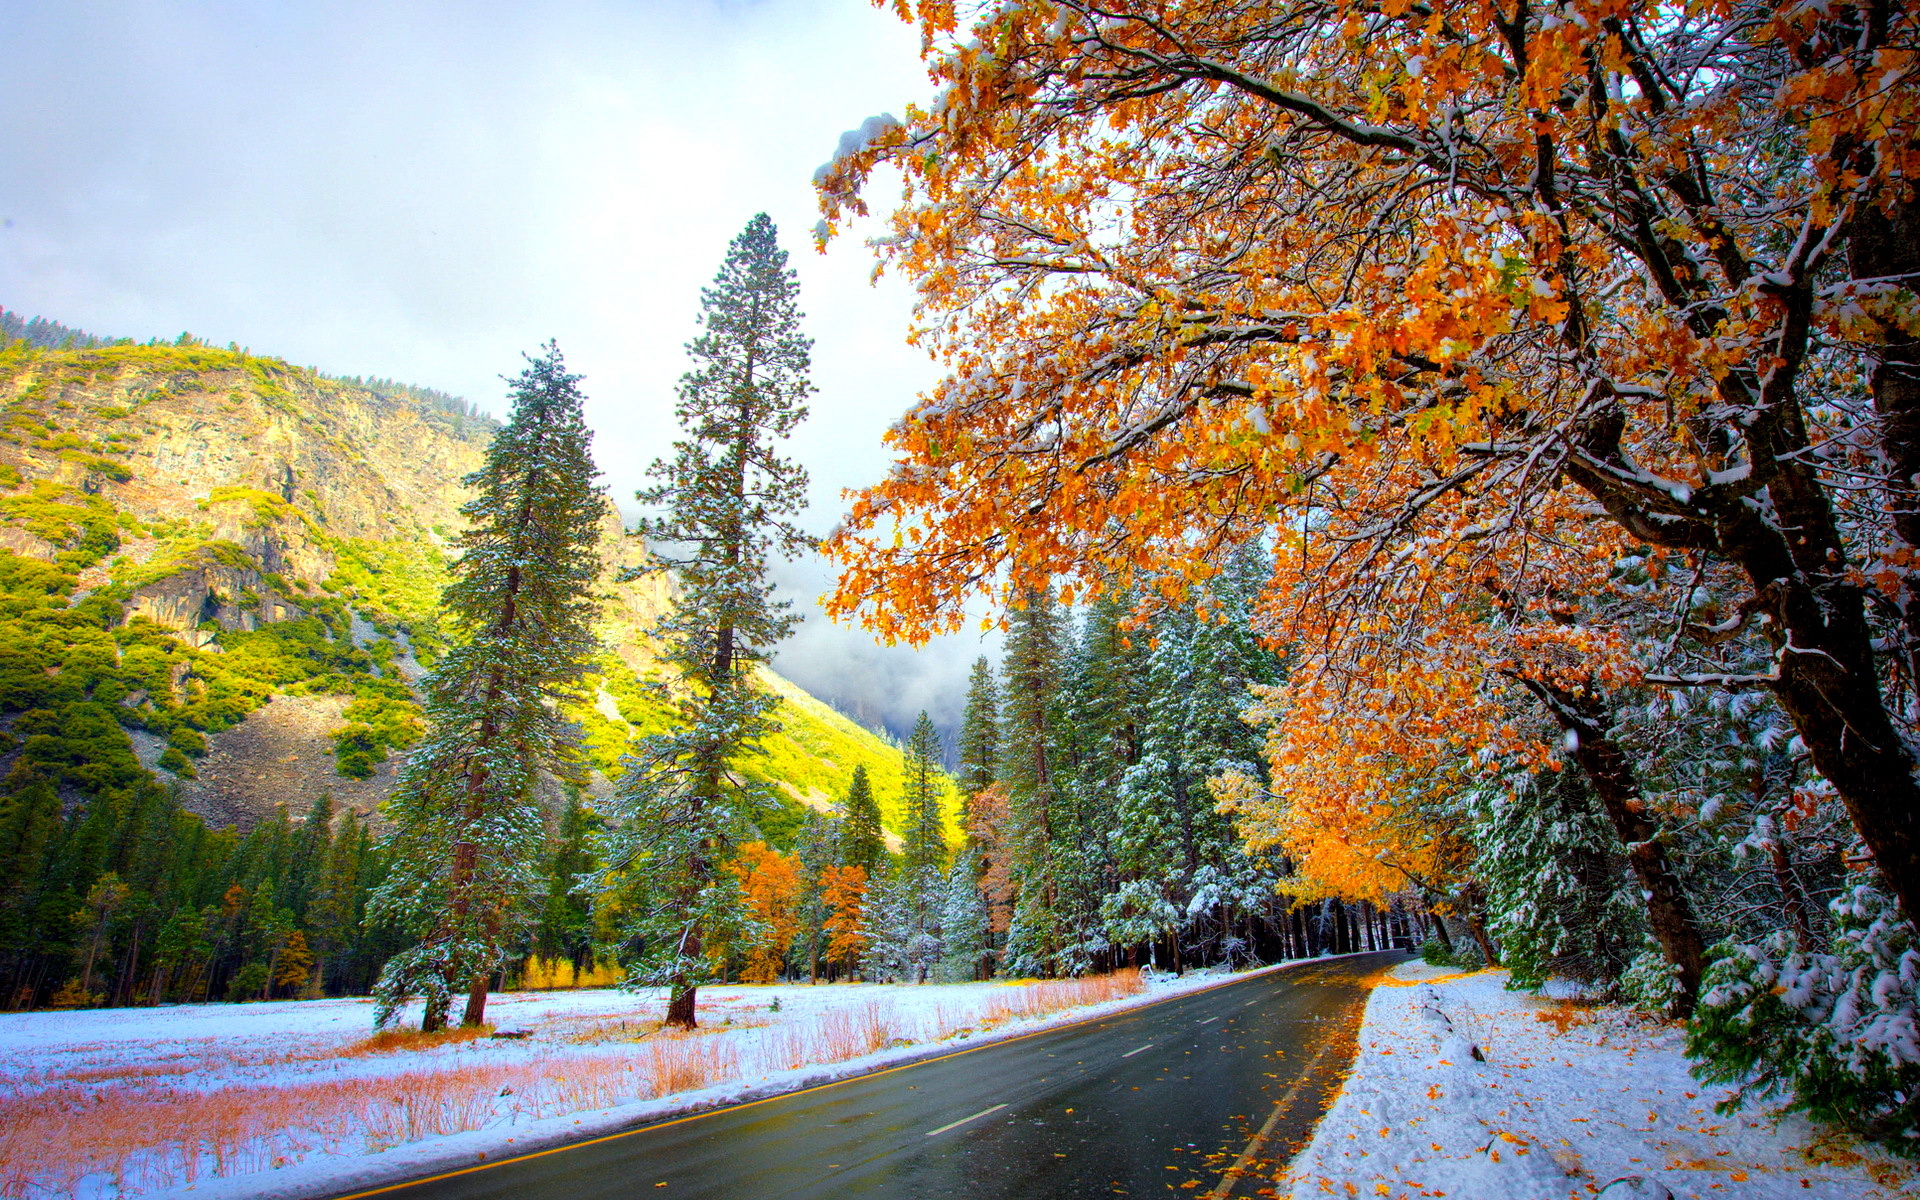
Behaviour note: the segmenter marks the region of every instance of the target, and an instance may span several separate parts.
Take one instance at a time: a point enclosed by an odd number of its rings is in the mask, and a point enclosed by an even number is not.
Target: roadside
[[[1464,975],[1409,962],[1389,970],[1368,1002],[1355,1069],[1306,1149],[1292,1163],[1278,1192],[1302,1200],[1332,1196],[1454,1197],[1460,1200],[1552,1200],[1598,1196],[1619,1200],[1706,1198],[1864,1200],[1913,1196],[1920,1171],[1874,1148],[1818,1131],[1803,1118],[1750,1109],[1721,1117],[1713,1109],[1729,1090],[1701,1084],[1688,1076],[1679,1027],[1629,1012],[1503,990],[1506,972],[1486,970]]]
[[[766,985],[702,989],[701,1029],[689,1035],[659,1030],[660,996],[603,989],[556,993],[507,993],[489,1004],[501,1036],[428,1041],[417,1036],[369,1038],[370,1003],[345,1000],[0,1015],[0,1195],[97,1199],[160,1195],[300,1198],[331,1195],[883,1069],[895,1064],[1096,1017],[1245,976],[1193,971],[1186,976],[944,985]]]

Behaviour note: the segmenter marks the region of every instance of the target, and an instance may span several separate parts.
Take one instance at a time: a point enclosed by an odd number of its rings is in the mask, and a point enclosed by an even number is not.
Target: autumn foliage
[[[828,866],[823,872],[823,890],[830,913],[824,927],[830,938],[826,954],[827,960],[851,971],[857,966],[870,941],[864,913],[868,882],[865,869],[857,865],[841,867]]]
[[[908,640],[958,626],[969,597],[1146,586],[1169,596],[1218,567],[1228,546],[1282,531],[1261,630],[1291,654],[1289,695],[1269,711],[1276,778],[1297,789],[1292,813],[1263,812],[1264,797],[1228,791],[1258,836],[1295,848],[1331,886],[1363,893],[1452,870],[1449,837],[1419,821],[1417,796],[1446,786],[1444,759],[1470,753],[1587,770],[1625,839],[1645,845],[1632,762],[1602,744],[1619,688],[1764,688],[1786,714],[1910,915],[1920,911],[1920,798],[1911,739],[1920,648],[1920,370],[1920,202],[1920,106],[1912,9],[1868,2],[1776,8],[1717,0],[1677,8],[1620,0],[1550,4],[1168,0],[1125,13],[1072,0],[1014,0],[969,12],[940,0],[894,7],[920,26],[939,100],[871,133],[821,177],[829,235],[883,166],[906,179],[880,256],[920,289],[920,341],[943,359],[947,376],[890,434],[899,462],[862,495],[827,549],[845,568],[831,607]],[[1537,723],[1513,721],[1524,707],[1581,748],[1563,757]],[[1336,752],[1317,728],[1353,735],[1360,753]],[[1669,868],[1635,860],[1651,892]]]
[[[728,864],[728,870],[738,879],[742,898],[754,930],[747,951],[741,981],[748,983],[773,983],[785,962],[786,950],[800,928],[796,908],[800,885],[798,865],[793,857],[771,849],[763,841],[744,843],[737,857]]]

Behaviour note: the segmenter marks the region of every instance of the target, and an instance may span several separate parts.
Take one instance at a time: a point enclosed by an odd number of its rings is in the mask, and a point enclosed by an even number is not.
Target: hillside
[[[67,803],[154,780],[179,786],[184,808],[215,824],[247,827],[278,808],[304,813],[322,794],[364,813],[376,812],[421,724],[409,685],[445,646],[435,611],[464,492],[458,481],[478,464],[494,425],[439,394],[385,383],[336,380],[243,351],[196,344],[41,347],[18,341],[0,351],[0,720],[0,771],[52,777]],[[643,563],[644,550],[610,515],[605,528],[607,656],[592,683],[596,702],[573,715],[597,767],[610,774],[629,736],[662,728],[668,712],[642,684],[656,670],[644,634],[671,597],[671,580],[658,572],[617,584],[616,571]],[[764,834],[784,843],[807,803],[821,808],[842,794],[856,764],[869,766],[890,825],[898,823],[899,751],[771,674],[784,728],[751,771],[782,786],[792,803],[760,817]]]

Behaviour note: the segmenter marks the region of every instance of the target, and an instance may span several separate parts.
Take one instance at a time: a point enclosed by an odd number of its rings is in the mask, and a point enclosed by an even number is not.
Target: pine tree
[[[835,818],[810,807],[806,813],[795,845],[795,856],[800,866],[800,891],[797,901],[798,930],[792,952],[796,962],[804,960],[807,965],[809,982],[817,982],[826,941],[825,925],[831,913],[826,897],[827,872],[838,865],[840,835]]]
[[[453,990],[467,989],[464,1025],[483,1022],[488,982],[538,880],[546,824],[533,790],[542,769],[566,777],[573,773],[573,747],[555,701],[574,698],[596,646],[590,629],[600,564],[596,549],[606,502],[597,491],[577,375],[566,373],[558,347],[552,343],[512,383],[510,417],[490,445],[484,465],[464,482],[478,494],[461,509],[469,524],[442,601],[458,640],[423,683],[431,732],[411,756],[389,807],[393,869],[377,897],[377,909],[419,940],[387,963],[376,987],[383,1022],[414,992],[427,998],[423,1029],[444,1027]]]
[[[1000,701],[998,684],[991,664],[985,656],[980,656],[972,667],[960,736],[959,753],[960,785],[964,795],[970,797],[990,786],[998,776],[1000,753]]]
[[[888,855],[882,830],[880,811],[872,792],[868,772],[863,764],[856,766],[843,807],[839,861],[841,866],[860,866],[869,881],[877,878]]]
[[[744,779],[739,766],[776,727],[768,717],[775,701],[754,685],[754,671],[796,621],[772,598],[766,569],[772,553],[791,554],[813,545],[790,521],[803,503],[807,474],[775,451],[806,413],[810,340],[800,333],[796,281],[768,216],[759,213],[734,240],[713,286],[702,292],[702,332],[688,347],[696,368],[681,378],[676,413],[684,433],[672,461],[657,460],[650,473],[657,482],[639,497],[665,514],[643,524],[657,558],[678,571],[681,593],[677,608],[656,627],[664,658],[678,676],[679,729],[647,739],[620,782],[615,808],[621,823],[608,842],[607,867],[629,879],[630,938],[639,948],[630,979],[669,987],[668,1024],[688,1028],[695,1024],[695,990],[709,975],[706,938],[738,919],[738,887],[723,865],[757,807],[777,803],[768,787]]]
[[[1009,965],[1022,973],[1053,974],[1059,969],[1065,944],[1057,910],[1059,895],[1053,808],[1056,798],[1056,706],[1064,654],[1060,615],[1050,590],[1031,592],[1009,612],[1003,679],[1003,779],[1008,789],[1016,898],[1007,951]]]
[[[961,982],[985,979],[991,973],[988,952],[988,910],[979,883],[982,871],[981,850],[971,844],[958,854],[946,881],[941,928],[943,956],[941,974],[948,981]]]
[[[939,735],[924,709],[909,740],[906,757],[904,810],[907,822],[897,888],[897,906],[903,957],[916,982],[925,981],[943,955],[941,926],[946,904],[947,847],[941,809],[944,775],[938,764],[942,755]]]
[[[540,920],[532,942],[534,953],[550,959],[569,961],[576,974],[592,968],[594,956],[591,902],[581,882],[596,866],[591,846],[598,826],[596,815],[587,807],[578,788],[570,787],[567,806],[561,815],[552,851],[544,866],[546,894]]]

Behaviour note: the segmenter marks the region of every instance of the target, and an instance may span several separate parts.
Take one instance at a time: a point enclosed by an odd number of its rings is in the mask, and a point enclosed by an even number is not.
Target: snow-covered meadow
[[[1735,1197],[1745,1200],[1864,1200],[1915,1196],[1920,1170],[1871,1148],[1820,1133],[1803,1118],[1748,1110],[1721,1117],[1713,1109],[1729,1090],[1700,1084],[1688,1075],[1679,1027],[1626,1012],[1504,990],[1506,974],[1494,969],[1461,976],[1413,962],[1394,968],[1369,1000],[1357,1062],[1340,1096],[1288,1173],[1293,1200],[1318,1200],[1323,1196],[1454,1197],[1458,1200],[1557,1200],[1598,1196],[1611,1200]]]
[[[499,1036],[372,1035],[372,1001],[351,999],[0,1015],[0,1197],[269,1196],[312,1197],[485,1160],[695,1107],[731,1102],[856,1074],[936,1049],[958,1048],[1219,983],[1224,975],[1196,971],[1182,978],[1119,976],[1025,984],[729,986],[701,989],[698,1031],[663,1032],[661,996],[608,989],[503,994],[490,999],[488,1015]]]

